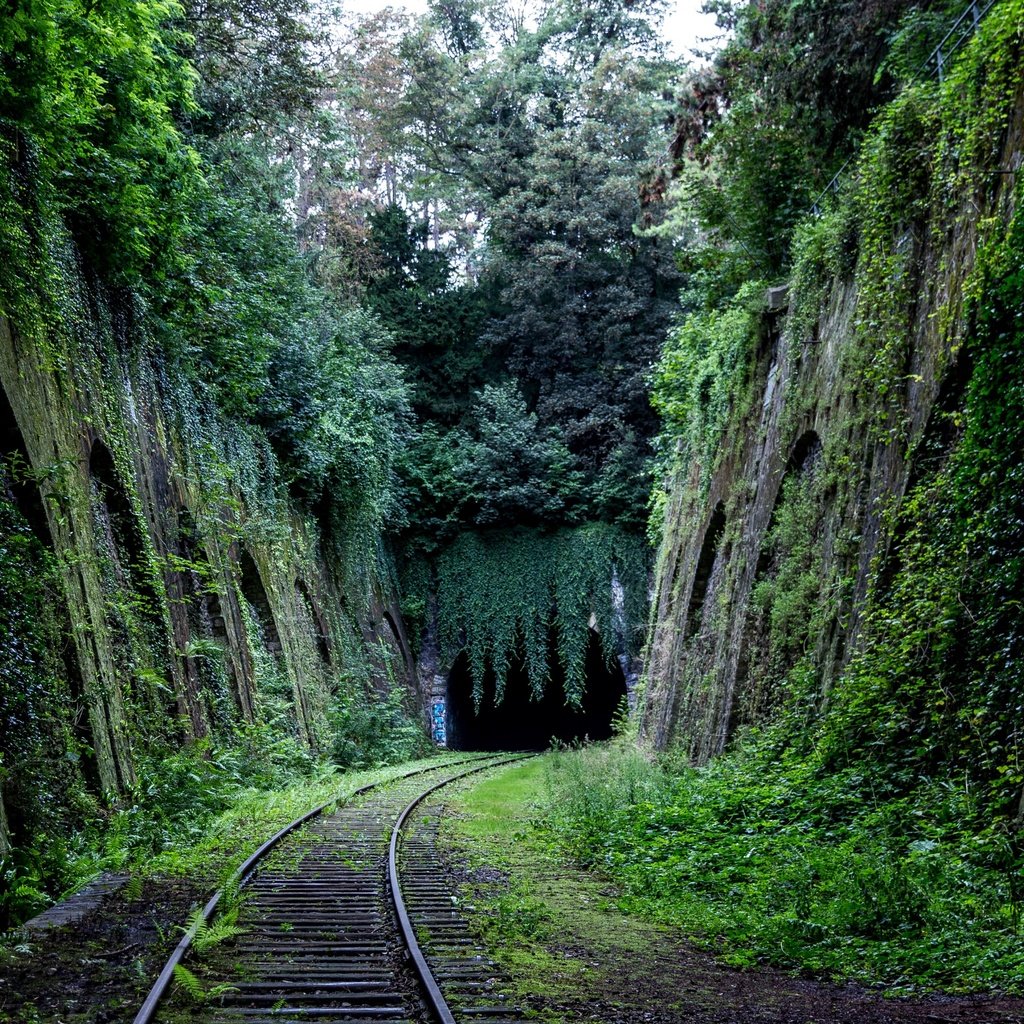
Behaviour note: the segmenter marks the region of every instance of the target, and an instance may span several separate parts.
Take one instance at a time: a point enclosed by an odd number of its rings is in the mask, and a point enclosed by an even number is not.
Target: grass
[[[144,877],[163,875],[224,879],[265,840],[295,819],[322,804],[334,801],[343,802],[361,787],[390,780],[417,768],[442,765],[456,759],[459,755],[441,754],[406,763],[368,770],[350,771],[331,770],[276,790],[251,789],[241,792],[232,806],[208,822],[202,839],[183,847],[173,847],[137,867]]]
[[[666,941],[666,929],[620,911],[604,880],[571,866],[537,816],[544,809],[551,754],[500,770],[483,781],[467,782],[447,802],[452,812],[443,821],[442,840],[467,861],[474,879],[462,904],[473,928],[485,939],[489,950],[511,979],[517,998],[540,997],[545,1007],[540,1012],[546,1021],[561,1021],[563,1004],[628,997],[631,976],[643,971],[645,955]]]
[[[175,775],[165,774],[156,785],[78,836],[73,847],[61,852],[62,891],[69,895],[105,871],[130,875],[125,894],[136,899],[148,881],[160,878],[189,878],[199,890],[212,888],[223,882],[262,842],[301,815],[331,800],[344,800],[362,786],[390,779],[416,768],[447,763],[460,755],[447,753],[374,769],[347,770],[325,763],[314,764],[305,772],[282,772],[247,785],[238,774],[228,775],[193,753],[182,754],[187,772],[174,763]],[[53,901],[39,892],[21,916],[29,917]],[[16,937],[5,937],[4,949],[17,942]]]
[[[1024,989],[1024,950],[1004,875],[986,865],[984,847],[944,825],[936,795],[922,788],[905,800],[867,794],[856,778],[835,773],[822,777],[800,766],[760,759],[753,747],[698,769],[649,757],[625,741],[545,755],[460,790],[442,835],[468,859],[470,921],[512,979],[520,998],[535,993],[556,1005],[606,997],[606,987],[629,999],[627,976],[643,991],[643,964],[673,948],[695,978],[690,1000],[712,991],[714,974],[730,967],[779,967],[795,974],[871,985],[892,996],[1002,992],[1016,996]]]

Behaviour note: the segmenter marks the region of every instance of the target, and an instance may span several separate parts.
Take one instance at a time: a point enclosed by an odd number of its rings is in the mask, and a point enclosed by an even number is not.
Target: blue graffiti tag
[[[443,699],[432,702],[432,737],[435,743],[440,746],[446,746],[447,741],[446,720],[446,702]]]

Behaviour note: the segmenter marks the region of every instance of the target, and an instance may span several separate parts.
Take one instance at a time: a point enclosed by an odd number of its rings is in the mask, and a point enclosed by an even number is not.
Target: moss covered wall
[[[257,723],[320,751],[330,746],[329,713],[339,700],[366,699],[404,685],[413,704],[412,660],[375,542],[355,565],[289,502],[272,453],[256,429],[226,422],[212,406],[205,407],[186,380],[170,378],[127,300],[88,281],[71,260],[53,305],[59,314],[24,330],[0,317],[0,379],[4,412],[1,459],[0,580],[5,602],[25,601],[26,615],[9,614],[0,625],[0,641],[9,664],[22,655],[0,694],[5,726],[0,755],[0,857],[30,847],[41,834],[68,835],[100,805],[133,787],[137,755],[208,738],[227,740]]]
[[[900,545],[915,526],[902,506],[909,492],[948,463],[963,434],[965,392],[974,366],[966,338],[980,301],[979,253],[1000,243],[1013,219],[1024,142],[1020,31],[1013,11],[999,9],[946,83],[914,83],[879,117],[838,203],[820,219],[809,219],[799,232],[787,298],[760,289],[749,329],[732,371],[724,431],[700,445],[682,439],[667,485],[641,720],[642,734],[658,747],[681,746],[699,763],[723,750],[738,729],[764,722],[787,701],[791,712],[803,701],[808,721],[828,709],[830,691],[865,642],[864,614],[887,598],[901,572]]]

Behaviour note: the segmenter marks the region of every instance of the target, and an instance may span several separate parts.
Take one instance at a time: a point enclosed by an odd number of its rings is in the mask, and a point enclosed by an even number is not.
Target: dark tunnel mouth
[[[502,703],[494,706],[494,675],[488,667],[485,680],[483,700],[478,713],[473,705],[471,676],[468,658],[464,652],[459,655],[448,676],[447,719],[447,746],[454,750],[546,750],[554,739],[566,744],[586,740],[603,740],[612,737],[615,718],[627,693],[625,675],[617,657],[606,659],[600,637],[594,630],[590,630],[585,658],[585,687],[581,708],[575,709],[566,704],[564,692],[564,674],[553,647],[549,655],[551,678],[540,701],[533,700],[522,651],[518,651],[511,661]]]

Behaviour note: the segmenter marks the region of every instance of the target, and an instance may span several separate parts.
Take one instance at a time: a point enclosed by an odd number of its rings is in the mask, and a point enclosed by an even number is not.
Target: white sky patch
[[[669,51],[672,56],[693,61],[698,59],[693,50],[705,52],[717,46],[708,40],[720,39],[722,33],[716,26],[714,16],[701,13],[702,0],[675,0],[675,4],[670,2],[663,29],[663,34],[668,44]]]
[[[695,51],[706,51],[715,47],[706,40],[716,38],[719,34],[712,16],[701,13],[702,0],[669,0],[663,28],[663,33],[670,56],[690,61],[698,61]],[[387,7],[402,8],[415,15],[427,13],[427,0],[345,0],[343,7],[345,13],[375,13]]]

